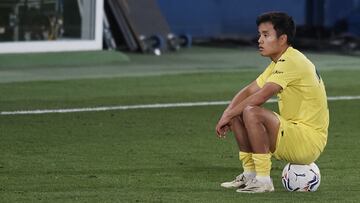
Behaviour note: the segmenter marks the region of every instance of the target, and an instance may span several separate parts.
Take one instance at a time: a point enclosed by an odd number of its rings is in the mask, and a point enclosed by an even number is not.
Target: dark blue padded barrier
[[[189,34],[195,37],[213,37],[239,35],[246,37],[253,37],[257,32],[255,21],[257,16],[263,12],[272,11],[284,11],[293,17],[297,25],[305,25],[307,15],[306,4],[313,1],[301,0],[273,0],[269,1],[259,0],[251,0],[247,1],[241,0],[157,0],[162,12],[169,24],[173,32],[177,34]],[[320,6],[319,2],[315,2],[313,14],[314,18],[313,25],[323,24],[325,26],[330,27],[343,18],[348,22],[348,27],[350,32],[360,35],[360,2],[357,0],[348,0],[344,1],[334,0],[323,0],[324,4],[322,11],[324,15],[322,21],[320,11],[317,12],[317,7]]]
[[[256,18],[261,13],[269,11],[285,11],[292,15],[298,24],[303,24],[305,20],[305,0],[274,0],[270,1],[256,0],[247,1],[231,0],[158,0],[159,5],[170,26],[174,33],[178,34],[187,33],[195,37],[229,36],[241,34],[244,36],[252,36],[257,33]]]
[[[348,0],[344,1],[334,0],[326,0],[325,3],[325,23],[324,21],[325,26],[331,27],[339,21],[343,19],[347,22],[348,29],[349,33],[351,33],[355,35],[360,36],[360,1],[358,0]]]

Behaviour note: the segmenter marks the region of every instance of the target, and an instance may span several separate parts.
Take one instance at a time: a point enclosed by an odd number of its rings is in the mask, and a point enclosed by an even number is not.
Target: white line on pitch
[[[128,105],[101,107],[78,108],[70,109],[54,109],[34,110],[12,111],[5,111],[0,113],[0,115],[19,115],[38,114],[61,113],[84,112],[90,112],[105,111],[118,110],[141,109],[165,108],[184,107],[208,106],[226,105],[231,101],[211,101],[207,102],[197,102],[175,103],[152,104],[136,105]],[[332,97],[328,97],[328,101],[345,100],[359,100],[360,96],[336,96]],[[278,101],[274,99],[270,99],[267,103],[273,103]]]

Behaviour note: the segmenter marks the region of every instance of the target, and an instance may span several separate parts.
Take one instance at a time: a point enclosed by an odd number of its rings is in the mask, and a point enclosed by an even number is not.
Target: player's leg
[[[234,117],[231,121],[231,129],[234,135],[238,145],[239,149],[239,158],[242,164],[243,169],[243,173],[236,177],[233,181],[227,182],[222,183],[221,186],[227,188],[241,188],[245,187],[246,182],[247,182],[255,177],[256,173],[255,172],[255,167],[254,162],[252,158],[252,151],[249,140],[248,139],[246,129],[242,120],[242,116]]]
[[[275,151],[276,145],[277,136],[280,124],[280,121],[276,115],[276,114],[269,110],[256,106],[249,106],[244,109],[243,118],[247,133],[248,133],[248,137],[253,153],[267,153]]]
[[[250,183],[243,189],[238,190],[238,192],[265,192],[274,190],[272,182],[270,178],[271,162],[271,152],[275,151],[276,147],[276,143],[280,122],[276,115],[273,112],[257,106],[249,106],[244,109],[243,113],[243,117],[244,125],[246,129],[247,135],[249,141],[253,152],[252,157],[255,165],[256,177],[252,183]]]
[[[242,163],[243,168],[244,172],[243,173],[246,177],[247,179],[251,179],[255,177],[255,167],[254,162],[252,158],[252,152],[253,152],[251,147],[246,129],[241,115],[237,117],[233,118],[231,122],[231,129],[234,135],[238,145],[239,149],[239,158]]]
[[[236,140],[240,151],[245,152],[251,153],[252,151],[245,126],[243,122],[242,116],[236,116],[238,117],[234,117],[231,121],[231,129],[234,134]]]

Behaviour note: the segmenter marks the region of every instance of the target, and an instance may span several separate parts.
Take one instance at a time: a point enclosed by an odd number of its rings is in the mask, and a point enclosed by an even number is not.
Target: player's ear
[[[281,45],[283,45],[287,43],[287,38],[288,38],[286,34],[282,34],[279,38]]]

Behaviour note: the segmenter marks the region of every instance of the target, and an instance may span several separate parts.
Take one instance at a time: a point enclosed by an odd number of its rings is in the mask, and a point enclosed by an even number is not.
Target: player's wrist
[[[232,116],[230,115],[232,115],[230,110],[225,112],[224,112],[222,117],[226,120],[231,120]]]

